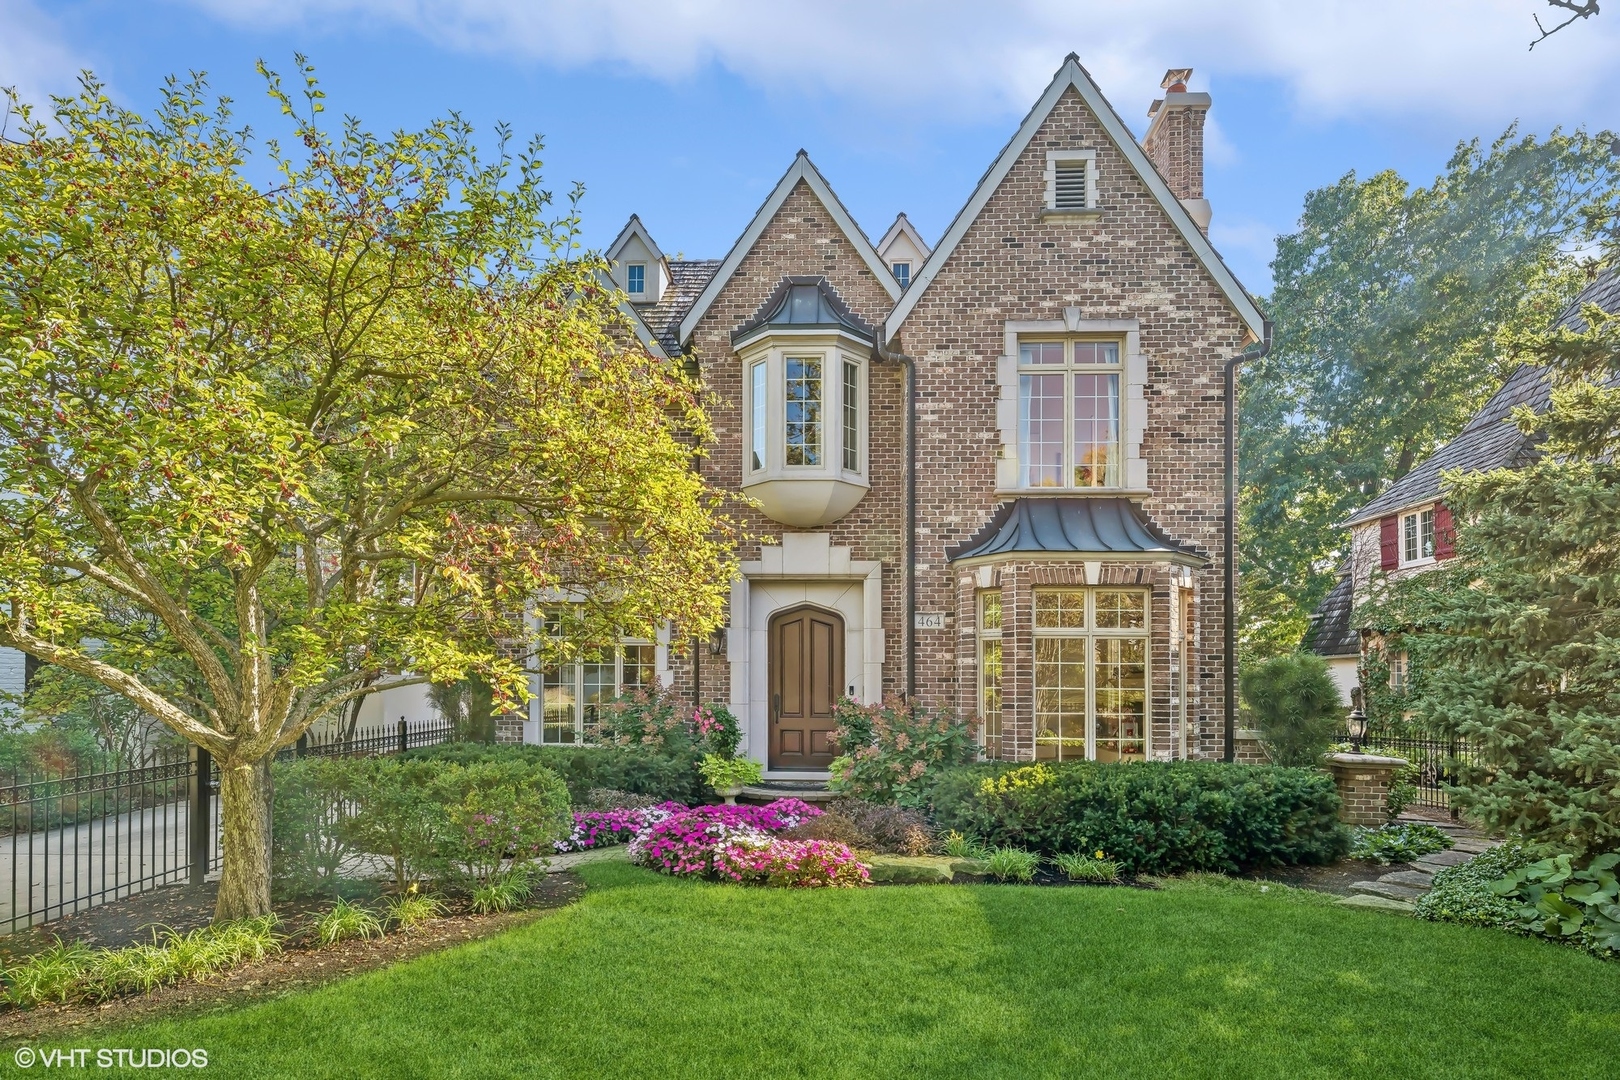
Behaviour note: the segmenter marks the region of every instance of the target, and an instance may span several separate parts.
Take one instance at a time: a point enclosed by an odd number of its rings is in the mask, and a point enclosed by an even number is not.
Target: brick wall
[[[1143,500],[1145,510],[1170,536],[1192,545],[1210,562],[1193,574],[1196,596],[1222,597],[1223,437],[1223,363],[1244,346],[1244,328],[1211,278],[1204,273],[1157,203],[1072,89],[1065,93],[899,331],[901,349],[918,360],[918,608],[956,612],[958,580],[945,563],[945,551],[978,532],[998,502],[995,490],[997,359],[1003,353],[1005,320],[1062,319],[1065,306],[1080,306],[1083,319],[1137,319],[1148,364],[1147,424],[1142,447],[1153,495]],[[1208,600],[1199,604],[1190,711],[1196,720],[1190,748],[1195,757],[1223,754],[1222,607]],[[1047,150],[1096,147],[1101,214],[1096,221],[1041,220]],[[923,632],[918,640],[919,694],[933,705],[960,702],[956,634]],[[1155,618],[1155,650],[1165,626]]]

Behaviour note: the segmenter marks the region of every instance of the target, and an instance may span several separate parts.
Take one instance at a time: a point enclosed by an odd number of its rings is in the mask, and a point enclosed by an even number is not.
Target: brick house
[[[1305,645],[1326,659],[1347,704],[1352,689],[1360,685],[1360,665],[1366,649],[1372,645],[1356,621],[1355,608],[1378,573],[1395,581],[1429,571],[1454,555],[1454,524],[1442,497],[1442,474],[1455,470],[1470,472],[1516,467],[1531,460],[1537,448],[1511,421],[1512,410],[1523,405],[1541,413],[1548,405],[1551,382],[1548,368],[1526,365],[1515,370],[1461,431],[1348,519],[1343,526],[1350,531],[1350,555],[1337,582],[1313,614]],[[1594,304],[1609,312],[1620,312],[1620,267],[1611,268],[1594,279],[1559,317],[1553,328],[1582,332],[1586,326],[1580,309]],[[1407,673],[1404,654],[1386,656],[1393,684],[1403,683]]]
[[[987,754],[1005,759],[1222,757],[1227,751],[1224,464],[1227,362],[1267,333],[1261,312],[1208,242],[1201,134],[1210,96],[1185,90],[1190,69],[1171,70],[1140,145],[1072,54],[932,248],[902,215],[874,246],[802,150],[722,260],[671,260],[634,216],[606,253],[649,347],[695,366],[718,401],[712,415],[719,442],[700,466],[717,485],[753,500],[738,511],[754,539],[743,546],[725,631],[709,641],[627,641],[611,659],[549,668],[538,677],[523,739],[565,743],[583,738],[587,707],[623,684],[661,682],[700,702],[726,701],[745,729],[744,751],[784,780],[826,775],[833,702],[845,693],[865,702],[899,694],[981,718]]]

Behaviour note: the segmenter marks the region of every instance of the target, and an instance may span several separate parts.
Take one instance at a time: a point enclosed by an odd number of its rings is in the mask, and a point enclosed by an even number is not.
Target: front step
[[[743,786],[739,798],[753,802],[768,802],[785,798],[795,798],[808,803],[816,804],[830,802],[839,795],[829,790],[825,781],[796,780],[788,781],[767,781]]]

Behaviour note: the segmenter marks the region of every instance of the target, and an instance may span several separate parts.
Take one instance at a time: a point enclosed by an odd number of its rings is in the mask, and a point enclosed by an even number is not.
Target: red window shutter
[[[1455,553],[1455,530],[1451,512],[1448,507],[1441,503],[1436,505],[1434,519],[1435,541],[1435,556],[1437,560],[1451,558]]]
[[[1386,516],[1380,520],[1380,537],[1381,569],[1388,570],[1396,568],[1399,562],[1399,520],[1397,516]]]

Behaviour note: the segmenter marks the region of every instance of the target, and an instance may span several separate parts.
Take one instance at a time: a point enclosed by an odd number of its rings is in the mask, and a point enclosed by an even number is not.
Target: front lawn
[[[769,890],[672,879],[624,865],[598,864],[581,869],[592,888],[580,903],[499,937],[246,1009],[77,1039],[75,1045],[207,1047],[211,1072],[234,1077],[722,1077],[1233,1076],[1518,1077],[1601,1070],[1620,1044],[1620,965],[1506,934],[1333,907],[1319,896],[1247,884],[1178,883],[1164,889],[956,886],[826,890]]]

